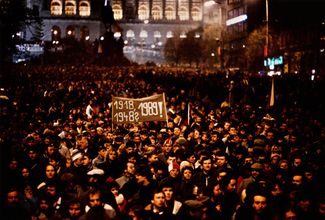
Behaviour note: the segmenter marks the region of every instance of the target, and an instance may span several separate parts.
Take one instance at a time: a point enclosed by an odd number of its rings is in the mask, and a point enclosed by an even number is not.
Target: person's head
[[[303,161],[302,157],[298,156],[295,156],[292,161],[292,166],[295,168],[301,167],[303,163]]]
[[[278,165],[279,169],[284,171],[288,171],[289,167],[289,161],[282,159],[284,160],[280,160]]]
[[[259,163],[255,163],[251,165],[251,175],[253,178],[257,178],[261,173],[263,168],[263,165]]]
[[[284,220],[296,220],[298,219],[298,215],[296,211],[292,209],[288,209],[290,210],[285,211],[284,218]]]
[[[124,170],[127,175],[133,176],[135,174],[136,168],[135,163],[130,161],[127,161],[126,163],[125,170]]]
[[[78,167],[83,165],[83,153],[78,150],[79,149],[74,149],[71,154],[71,159],[74,166]]]
[[[184,203],[189,217],[192,219],[204,219],[207,217],[206,214],[207,208],[206,203],[205,205],[202,201],[196,200],[186,200]]]
[[[170,164],[169,164],[168,168],[169,174],[172,178],[176,178],[179,174],[180,166],[176,163],[178,162],[174,161]]]
[[[154,151],[150,151],[150,154],[149,152],[147,159],[148,157],[148,162],[151,163],[155,161],[158,161],[159,160],[158,155],[158,153]]]
[[[299,188],[303,185],[304,181],[304,177],[303,173],[298,172],[300,173],[295,173],[292,175],[292,179],[291,182],[293,187],[295,188]]]
[[[218,170],[217,175],[217,177],[216,177],[218,181],[222,181],[228,174],[228,170],[224,168],[220,168],[222,169]]]
[[[68,206],[68,212],[70,218],[71,216],[71,219],[78,219],[83,213],[82,205],[81,201],[77,199],[72,199],[74,200],[69,201]]]
[[[154,189],[152,193],[152,198],[151,203],[154,209],[161,210],[166,207],[165,200],[165,196],[164,192],[158,189]]]
[[[83,154],[82,160],[82,164],[83,166],[88,167],[92,165],[92,160],[88,153],[84,153],[86,154]]]
[[[50,164],[47,164],[45,168],[45,174],[48,179],[53,179],[56,175],[56,170],[54,166]]]
[[[137,183],[141,185],[145,185],[149,184],[151,179],[152,179],[153,174],[152,173],[150,170],[151,169],[147,166],[141,165],[143,166],[138,167],[136,171],[135,172],[135,176]]]
[[[8,190],[6,194],[6,202],[5,200],[6,205],[11,207],[15,207],[19,205],[19,193],[18,189],[14,188],[12,188]]]
[[[37,159],[39,154],[38,153],[35,149],[32,148],[28,150],[28,155],[27,153],[28,159],[29,159],[33,161]]]
[[[118,157],[118,153],[116,149],[112,148],[108,150],[108,159],[112,161],[115,161]]]
[[[263,194],[257,194],[253,196],[253,202],[252,206],[254,210],[258,213],[264,212],[263,211],[267,206],[267,196]]]
[[[91,207],[100,206],[102,206],[102,193],[100,189],[96,188],[92,188],[88,193],[88,198],[87,196],[88,201],[88,205]]]
[[[208,172],[210,171],[212,167],[212,163],[213,161],[211,157],[207,156],[205,158],[204,156],[201,160],[201,164],[203,172]]]
[[[225,191],[231,192],[235,192],[237,187],[237,178],[234,176],[230,175],[226,177],[226,179],[225,177],[223,181],[225,181]]]
[[[88,137],[86,136],[78,136],[77,139],[77,146],[79,150],[83,150],[87,149],[89,144]]]
[[[213,187],[212,194],[213,192],[213,197],[217,197],[222,195],[223,193],[222,187],[221,186],[219,182],[217,182]]]
[[[280,196],[284,194],[284,185],[279,182],[281,181],[278,181],[274,182],[271,186],[271,195],[272,197],[276,197]]]
[[[110,183],[110,190],[114,196],[118,196],[119,194],[120,187],[118,183],[116,181],[112,181],[114,182]]]
[[[173,198],[174,192],[174,188],[173,184],[169,181],[165,181],[167,182],[163,182],[160,187],[161,187],[162,192],[164,192],[166,201],[171,201]]]
[[[183,180],[188,181],[190,181],[192,179],[193,173],[193,168],[190,166],[185,166],[182,170],[182,176]]]
[[[227,154],[225,153],[221,153],[221,152],[217,154],[216,157],[216,163],[217,167],[222,167],[226,165],[227,163]]]
[[[49,197],[53,197],[57,196],[58,192],[57,185],[53,182],[50,181],[45,187],[46,196],[47,194]]]

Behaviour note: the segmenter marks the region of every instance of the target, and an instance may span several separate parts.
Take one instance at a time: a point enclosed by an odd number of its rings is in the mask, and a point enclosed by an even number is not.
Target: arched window
[[[186,7],[182,6],[184,7],[180,7],[178,15],[179,15],[179,19],[182,20],[189,20],[189,13]]]
[[[166,7],[165,11],[165,15],[167,20],[174,20],[176,19],[176,15],[175,11],[173,7],[169,6],[170,7]]]
[[[58,15],[62,15],[62,2],[59,0],[52,0],[51,3],[50,12],[51,10],[51,15],[58,16]]]
[[[201,10],[197,7],[193,7],[191,12],[192,18],[194,21],[200,21],[202,19],[202,15]]]
[[[80,30],[80,40],[83,41],[88,41],[90,36],[89,35],[89,28],[87,26],[83,26]]]
[[[75,36],[75,28],[72,26],[68,26],[66,29],[66,37],[69,38],[74,38]]]
[[[135,36],[134,31],[132,30],[128,30],[126,33],[126,37],[129,38],[134,38]]]
[[[114,4],[112,7],[112,8],[114,15],[114,19],[117,20],[121,20],[123,17],[123,11],[121,6],[117,4]]]
[[[168,31],[166,35],[166,38],[173,38],[174,36],[173,32],[172,31]]]
[[[154,38],[161,38],[161,33],[158,31],[154,31]]]
[[[73,0],[66,0],[65,5],[65,14],[68,15],[76,15],[76,2]]]
[[[79,6],[79,15],[83,17],[86,17],[91,15],[91,10],[89,1],[80,1]]]
[[[144,39],[148,37],[148,32],[144,30],[142,30],[139,35],[140,38]]]
[[[138,17],[140,20],[144,20],[149,19],[149,11],[148,7],[147,7],[143,5],[141,5],[138,10]]]
[[[59,41],[61,38],[61,31],[59,27],[57,26],[53,26],[51,30],[52,38],[53,43],[55,41]]]
[[[162,11],[161,7],[157,6],[153,6],[152,9],[152,16],[153,20],[157,20],[162,19]]]

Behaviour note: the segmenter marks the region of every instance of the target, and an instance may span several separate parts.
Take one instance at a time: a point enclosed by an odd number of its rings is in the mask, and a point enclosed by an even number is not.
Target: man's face
[[[174,156],[168,156],[167,163],[168,164],[172,164],[174,160],[175,161],[176,161],[176,157]]]
[[[195,155],[191,155],[191,156],[187,158],[187,161],[193,164],[195,164],[196,160],[196,159]]]
[[[89,157],[84,155],[82,158],[82,165],[84,166],[88,166],[92,161]]]
[[[163,191],[165,195],[165,199],[168,201],[172,199],[173,195],[173,191],[172,187],[163,187],[162,191]]]
[[[77,203],[69,205],[69,210],[68,210],[71,217],[75,217],[79,216],[81,212],[81,208],[80,204]]]
[[[203,170],[206,171],[210,171],[212,166],[212,164],[211,159],[207,159],[209,160],[204,160],[202,166]]]
[[[146,178],[146,177],[136,174],[135,176],[138,184],[140,184],[144,183],[144,182]]]
[[[217,165],[218,167],[222,167],[226,162],[226,157],[224,156],[217,156]]]
[[[79,149],[82,150],[86,149],[88,146],[88,139],[86,137],[82,137],[81,139],[77,141],[77,146],[79,146]]]
[[[7,195],[7,204],[10,206],[14,206],[18,205],[19,201],[18,192],[16,191],[12,191],[14,192],[9,192]]]
[[[163,208],[165,205],[165,196],[163,192],[159,192],[159,193],[154,194],[154,197],[152,201],[151,201],[154,207],[159,208]]]
[[[46,173],[47,178],[51,178],[50,179],[54,177],[55,175],[55,170],[53,166],[47,166],[45,171]]]
[[[131,174],[132,176],[135,172],[135,167],[134,163],[129,163],[128,161],[127,166],[127,173]]]
[[[90,194],[89,197],[89,203],[90,207],[100,206],[102,203],[100,198],[100,194],[98,193],[94,193],[96,194]]]
[[[258,195],[256,195],[255,197],[254,195],[253,205],[252,205],[256,212],[259,213],[263,211],[266,207],[267,206],[266,197]]]
[[[294,175],[292,178],[292,183],[293,185],[298,186],[302,185],[302,181],[303,177],[302,175]]]

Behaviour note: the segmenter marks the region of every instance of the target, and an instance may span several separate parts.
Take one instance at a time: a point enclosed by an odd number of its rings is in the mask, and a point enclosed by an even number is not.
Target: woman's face
[[[183,172],[183,176],[185,180],[190,180],[192,177],[192,171],[190,170],[186,170]]]

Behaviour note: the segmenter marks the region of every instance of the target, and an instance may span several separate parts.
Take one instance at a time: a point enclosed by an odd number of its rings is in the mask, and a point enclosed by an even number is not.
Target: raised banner
[[[167,121],[167,114],[164,94],[153,95],[148,97],[137,99],[133,99],[121,97],[112,97],[112,119],[114,124],[133,123],[143,122],[148,121]]]

